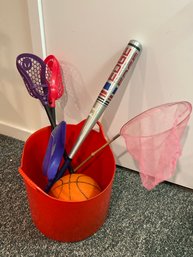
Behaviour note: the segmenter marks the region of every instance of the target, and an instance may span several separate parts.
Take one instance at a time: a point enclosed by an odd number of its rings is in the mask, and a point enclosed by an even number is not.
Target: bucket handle
[[[104,139],[105,137],[106,139],[105,135],[102,124],[100,123],[102,122],[97,121],[97,124],[99,128],[99,134],[100,132]]]
[[[102,122],[97,121],[96,124],[98,125],[99,129],[99,131],[94,130],[96,131],[96,132],[102,135],[104,139],[106,139],[102,124],[100,123]],[[78,127],[82,128],[86,120],[85,119],[83,120],[79,123],[75,126],[80,126]]]
[[[43,190],[36,185],[24,172],[20,166],[19,169],[18,169],[21,176],[23,177],[24,181],[28,182],[26,183],[29,184],[34,190],[43,192]]]

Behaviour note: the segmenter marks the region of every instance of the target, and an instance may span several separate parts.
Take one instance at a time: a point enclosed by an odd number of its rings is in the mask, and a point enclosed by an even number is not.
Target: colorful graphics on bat
[[[132,52],[133,47],[128,44],[122,55],[118,61],[107,81],[100,93],[96,101],[103,105],[107,106],[113,97],[118,88],[123,80],[126,74],[137,57],[138,56],[138,52],[135,52],[133,55]]]
[[[97,99],[97,101],[106,106],[107,106],[113,97],[116,92],[118,88],[118,86],[114,89],[112,93],[109,96],[109,92],[111,92],[111,90],[112,84],[108,82],[107,81],[100,93]]]

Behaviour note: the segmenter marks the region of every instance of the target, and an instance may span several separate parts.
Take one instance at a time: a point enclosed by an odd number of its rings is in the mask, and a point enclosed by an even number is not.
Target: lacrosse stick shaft
[[[131,40],[128,44],[117,63],[108,79],[96,100],[96,101],[88,116],[86,121],[82,129],[76,142],[69,155],[69,158],[72,159],[75,154],[87,135],[94,126],[101,116],[112,99],[118,88],[128,72],[131,71],[131,67],[135,64],[139,56],[139,54],[142,48],[141,44],[137,41],[135,40]]]
[[[49,106],[45,105],[43,105],[46,112],[48,118],[50,122],[52,128],[53,130],[56,126],[56,122],[55,119],[52,114],[50,109]]]
[[[79,169],[92,158],[98,154],[100,152],[106,147],[109,145],[119,137],[120,137],[120,134],[115,135],[112,139],[111,139],[108,141],[103,145],[95,151],[93,152],[83,161],[74,169],[74,173],[75,172]]]
[[[50,111],[53,119],[56,125],[56,114],[55,107],[50,107]]]

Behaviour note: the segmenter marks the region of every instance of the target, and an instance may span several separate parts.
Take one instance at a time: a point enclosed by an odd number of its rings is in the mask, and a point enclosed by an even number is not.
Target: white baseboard
[[[0,123],[0,134],[2,134],[8,136],[24,141],[26,141],[26,140],[33,132],[34,131],[30,131],[20,127],[12,126],[12,125],[1,122]]]

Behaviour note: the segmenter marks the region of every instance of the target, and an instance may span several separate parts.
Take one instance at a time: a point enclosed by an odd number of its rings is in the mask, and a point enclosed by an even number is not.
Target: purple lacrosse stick
[[[49,90],[48,89],[46,73],[46,65],[43,61],[42,59],[35,55],[27,53],[24,53],[19,55],[16,59],[16,65],[19,72],[22,77],[26,87],[28,91],[31,96],[40,100],[45,109],[53,129],[56,125],[56,123],[51,114],[49,106],[48,97]]]

